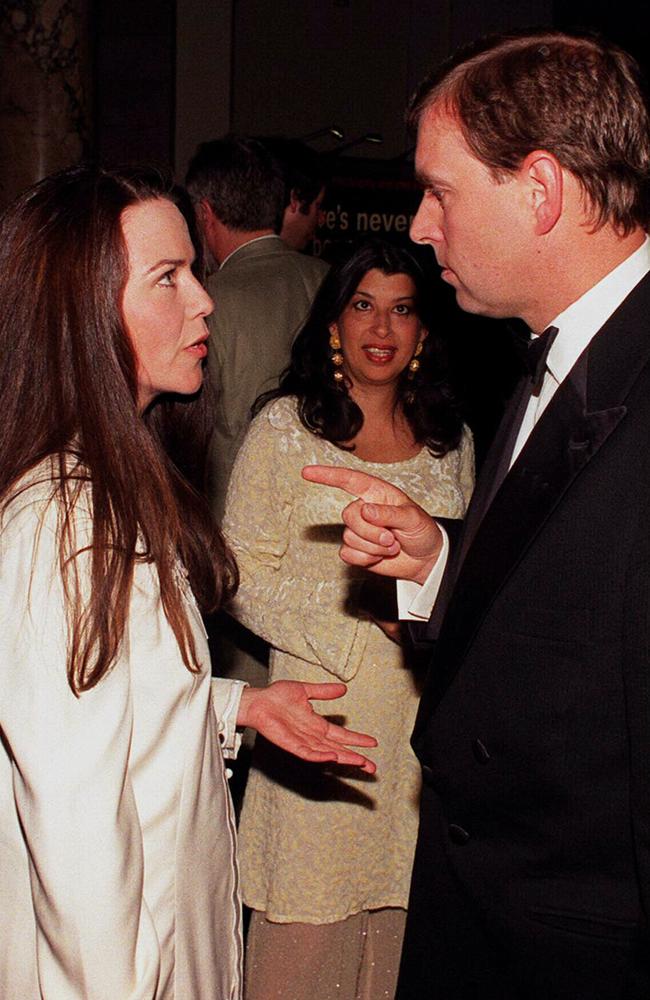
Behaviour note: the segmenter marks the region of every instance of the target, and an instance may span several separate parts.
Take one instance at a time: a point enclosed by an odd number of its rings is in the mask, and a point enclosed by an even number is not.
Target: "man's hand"
[[[366,568],[377,574],[424,583],[437,559],[442,545],[442,533],[434,520],[402,491],[378,478],[365,473],[344,468],[323,466],[306,466],[301,473],[307,481],[338,487],[358,498],[347,506],[343,512],[344,530],[340,556],[347,563]]]
[[[378,743],[374,737],[352,731],[329,721],[314,711],[309,699],[330,700],[341,697],[347,690],[343,683],[329,683],[317,684],[283,680],[274,682],[264,688],[246,687],[242,693],[237,722],[238,726],[250,726],[262,734],[266,739],[304,760],[316,762],[334,761],[340,764],[355,766],[370,774],[375,774],[376,766],[371,760],[345,746],[375,747]]]

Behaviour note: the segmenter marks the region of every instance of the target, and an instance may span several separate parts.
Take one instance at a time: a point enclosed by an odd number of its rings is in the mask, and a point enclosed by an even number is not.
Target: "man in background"
[[[317,290],[327,270],[327,264],[288,247],[279,236],[285,207],[285,176],[279,163],[260,142],[247,137],[229,136],[200,145],[189,166],[186,183],[196,211],[197,221],[211,269],[206,286],[216,305],[207,322],[210,330],[208,376],[215,396],[216,412],[208,464],[208,497],[218,522],[222,521],[230,472],[251,418],[251,407],[260,394],[276,386],[280,375],[289,362],[291,346],[308,313]],[[211,649],[221,675],[237,677],[255,684],[267,683],[268,648],[267,644],[222,612],[217,621],[209,623]],[[244,779],[248,745],[242,754],[238,778]]]
[[[323,156],[310,148],[302,141],[281,136],[262,137],[260,140],[280,164],[285,182],[284,212],[280,236],[287,246],[295,250],[304,252],[312,241],[318,222],[319,214],[325,195],[326,184],[328,179]]]
[[[234,460],[249,423],[251,406],[262,392],[274,387],[289,360],[291,344],[306,317],[315,294],[327,270],[327,264],[289,248],[279,237],[284,211],[285,181],[282,169],[270,152],[255,139],[230,136],[200,145],[189,166],[186,183],[196,209],[198,223],[206,247],[216,269],[207,277],[207,288],[216,306],[207,323],[211,331],[208,372],[216,393],[217,412],[210,457],[209,492],[215,515],[222,518],[228,481]]]

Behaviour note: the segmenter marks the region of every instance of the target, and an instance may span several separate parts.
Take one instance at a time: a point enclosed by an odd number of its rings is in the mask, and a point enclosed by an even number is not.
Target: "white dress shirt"
[[[514,447],[510,465],[512,467],[534,427],[555,393],[591,340],[638,283],[650,270],[650,238],[646,237],[644,243],[627,258],[555,318],[550,325],[557,327],[558,332],[547,357],[545,375],[539,395],[531,397]],[[409,581],[397,581],[397,593],[399,618],[428,621],[437,596],[449,553],[449,543],[444,531],[443,547],[437,561],[423,586]]]

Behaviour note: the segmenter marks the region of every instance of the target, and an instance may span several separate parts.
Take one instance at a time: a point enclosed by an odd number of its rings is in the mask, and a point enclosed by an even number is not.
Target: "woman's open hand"
[[[285,680],[279,680],[263,688],[248,687],[243,689],[237,721],[238,726],[249,726],[263,735],[266,739],[304,760],[315,762],[333,761],[342,764],[355,766],[372,775],[377,767],[372,761],[346,746],[374,747],[378,744],[374,737],[349,730],[328,720],[314,711],[310,699],[331,700],[341,697],[347,690],[344,683],[324,683],[320,684]]]

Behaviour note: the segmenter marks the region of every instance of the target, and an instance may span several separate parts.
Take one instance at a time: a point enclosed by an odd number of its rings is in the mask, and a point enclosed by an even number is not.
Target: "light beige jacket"
[[[280,375],[289,362],[291,345],[307,316],[316,292],[329,267],[325,262],[288,248],[278,236],[267,236],[239,247],[207,281],[207,288],[215,303],[214,313],[207,320],[211,333],[209,345],[208,373],[216,391],[216,419],[210,452],[209,475],[209,491],[215,516],[221,522],[228,482],[234,461],[251,419],[250,408],[260,394],[277,386]]]

